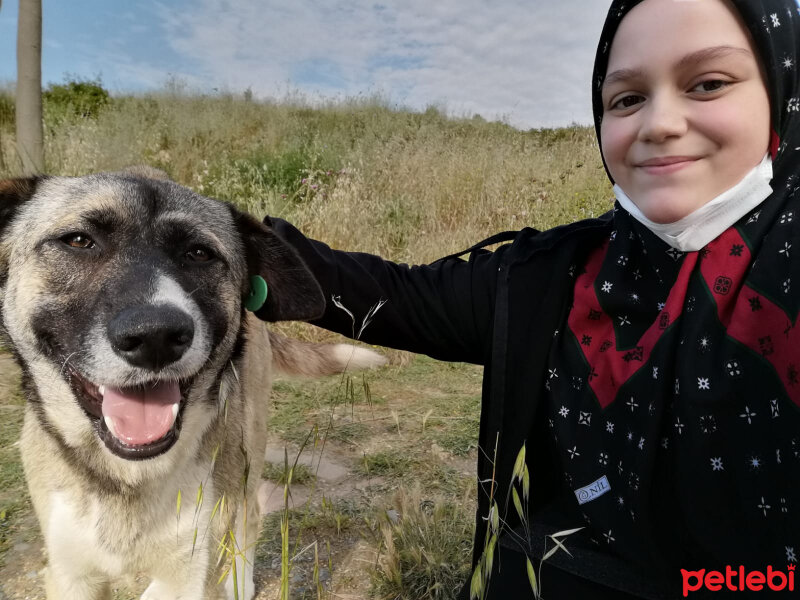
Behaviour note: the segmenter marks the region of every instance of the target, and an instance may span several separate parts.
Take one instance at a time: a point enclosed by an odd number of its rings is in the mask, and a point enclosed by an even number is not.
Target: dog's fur
[[[47,590],[49,600],[96,600],[110,598],[110,581],[125,574],[143,572],[154,579],[142,598],[157,600],[234,598],[232,570],[235,561],[239,599],[253,597],[252,563],[260,524],[255,490],[264,460],[268,395],[274,367],[308,376],[380,364],[382,359],[369,351],[343,346],[307,345],[269,333],[264,323],[243,309],[251,274],[261,274],[269,284],[267,303],[259,314],[269,320],[312,319],[325,307],[318,285],[296,254],[266,226],[228,204],[200,196],[152,169],[142,168],[75,178],[49,177],[0,181],[0,332],[22,368],[27,401],[21,444],[24,469],[48,553]],[[144,387],[180,392],[180,401],[168,405],[178,411],[170,430],[152,442],[124,442],[109,430],[105,404],[111,389],[123,394],[143,393]],[[168,339],[169,353],[157,342]]]

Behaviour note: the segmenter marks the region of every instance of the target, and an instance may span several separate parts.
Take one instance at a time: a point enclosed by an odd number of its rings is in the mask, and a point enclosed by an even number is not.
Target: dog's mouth
[[[70,369],[70,385],[80,405],[92,420],[98,435],[112,453],[127,460],[137,460],[155,457],[168,451],[177,441],[181,429],[183,408],[185,404],[186,392],[189,388],[190,381],[155,381],[142,385],[121,388],[95,384],[75,370]]]

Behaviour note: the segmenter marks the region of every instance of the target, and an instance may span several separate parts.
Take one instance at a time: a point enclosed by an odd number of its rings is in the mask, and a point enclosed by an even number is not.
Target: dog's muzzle
[[[145,305],[124,308],[107,323],[106,332],[113,351],[123,361],[124,369],[138,370],[141,384],[121,387],[105,384],[101,381],[93,381],[73,367],[70,371],[70,382],[74,393],[85,412],[92,418],[97,433],[109,450],[120,457],[133,460],[154,457],[167,451],[177,440],[180,429],[182,409],[190,381],[178,381],[175,376],[158,375],[166,368],[178,362],[186,354],[194,338],[194,323],[190,315],[171,305]],[[119,375],[109,379],[119,381]]]

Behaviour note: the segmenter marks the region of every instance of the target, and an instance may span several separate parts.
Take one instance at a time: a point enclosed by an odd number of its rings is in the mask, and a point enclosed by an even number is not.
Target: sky
[[[279,99],[298,94],[312,101],[378,95],[392,103],[418,111],[433,105],[454,116],[480,115],[488,120],[502,120],[521,129],[564,126],[574,123],[591,125],[590,76],[596,45],[610,0],[381,0],[137,0],[119,3],[106,0],[43,0],[43,84],[64,82],[65,78],[101,79],[103,86],[114,94],[163,89],[171,81],[197,93],[242,92],[249,88],[256,99]],[[16,25],[19,0],[3,0],[0,9],[0,83],[16,80]]]

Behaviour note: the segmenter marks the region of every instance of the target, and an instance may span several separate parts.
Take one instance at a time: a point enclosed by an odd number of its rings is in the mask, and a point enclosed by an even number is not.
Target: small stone
[[[392,524],[396,524],[399,522],[400,518],[399,512],[393,509],[390,509],[386,511],[386,515]]]
[[[436,443],[434,441],[431,445],[431,453],[438,458],[445,461],[450,458],[450,453]]]
[[[299,587],[291,590],[291,597],[290,595],[291,600],[301,600],[306,598],[310,598],[311,596],[309,588],[305,587]]]
[[[318,570],[318,581],[324,585],[331,581],[331,574],[328,568],[323,567]]]
[[[37,578],[38,577],[38,573],[35,571],[30,571],[26,573],[26,576],[27,578],[32,580]]]

